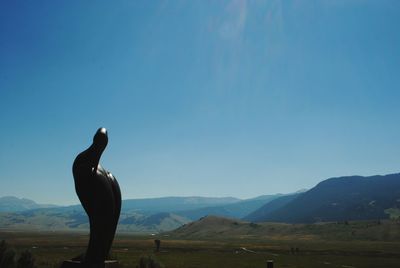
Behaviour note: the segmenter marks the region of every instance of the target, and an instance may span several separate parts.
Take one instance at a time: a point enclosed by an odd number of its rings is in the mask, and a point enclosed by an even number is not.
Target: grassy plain
[[[400,268],[400,241],[396,239],[383,240],[379,239],[343,239],[339,236],[336,240],[333,234],[328,238],[325,236],[311,235],[304,233],[300,235],[287,232],[287,235],[279,234],[268,237],[262,236],[214,236],[199,238],[184,239],[173,234],[161,236],[121,234],[117,235],[113,247],[112,255],[118,259],[124,267],[136,267],[141,256],[154,255],[165,267],[178,268],[192,268],[203,267],[207,268],[226,267],[266,268],[266,260],[274,260],[275,268],[285,267],[290,268],[294,267],[315,268],[332,267],[349,268],[353,267],[360,268]],[[78,255],[84,251],[88,237],[86,232],[38,232],[0,230],[0,240],[4,239],[18,251],[30,249],[36,259],[37,267],[59,267],[59,262]],[[161,252],[154,253],[154,241],[157,237],[161,239]],[[326,231],[335,232],[332,226],[326,226]],[[292,252],[291,248],[298,248],[299,252]],[[323,233],[322,227],[318,226],[318,231]],[[346,228],[342,225],[337,228]]]

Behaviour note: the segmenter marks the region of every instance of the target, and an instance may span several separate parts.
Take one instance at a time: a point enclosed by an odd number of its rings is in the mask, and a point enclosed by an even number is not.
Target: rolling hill
[[[226,218],[214,216],[207,216],[197,221],[186,224],[168,233],[172,239],[216,240],[263,241],[279,240],[294,241],[306,240],[304,241],[317,240],[325,241],[328,240],[342,240],[351,241],[356,240],[360,241],[364,240],[373,241],[399,241],[400,237],[400,229],[397,221],[390,220],[376,221],[359,221],[343,223],[291,224],[266,222],[260,223],[255,223]]]
[[[268,221],[272,222],[303,223],[358,220],[386,219],[399,214],[400,210],[400,174],[389,174],[391,175],[366,177],[358,176],[353,176],[333,178],[320,182],[318,185],[276,209],[270,209],[272,204],[268,204],[259,210],[246,217],[256,222],[261,222]]]

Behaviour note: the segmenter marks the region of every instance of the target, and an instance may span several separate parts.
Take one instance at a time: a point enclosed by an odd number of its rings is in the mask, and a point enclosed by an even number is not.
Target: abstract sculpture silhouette
[[[104,267],[105,260],[109,253],[114,237],[121,209],[121,194],[118,182],[113,175],[101,167],[99,163],[100,158],[107,145],[108,141],[107,132],[105,128],[99,128],[95,135],[91,146],[77,156],[73,164],[73,173],[76,192],[89,218],[90,228],[90,238],[88,246],[83,262],[85,267]]]

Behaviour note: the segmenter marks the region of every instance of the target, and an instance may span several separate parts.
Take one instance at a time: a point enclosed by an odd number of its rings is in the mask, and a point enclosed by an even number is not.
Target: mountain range
[[[0,197],[0,212],[15,212],[34,209],[45,208],[57,207],[56,205],[40,204],[38,204],[32,200],[24,198],[19,198],[12,196],[3,196],[5,197]]]
[[[245,219],[257,222],[266,222],[307,223],[337,221],[366,220],[393,218],[397,218],[400,214],[400,174],[390,174],[383,176],[373,176],[369,177],[355,176],[332,178],[323,181],[308,191],[300,194],[279,198],[272,201],[245,217]]]
[[[232,197],[215,198],[203,197],[170,197],[123,200],[120,220],[118,230],[124,232],[145,232],[149,233],[169,231],[209,215],[239,219],[249,222],[305,223],[387,219],[400,217],[400,174],[389,174],[391,175],[366,177],[354,176],[332,178],[322,181],[310,190],[287,194],[266,195],[244,200]],[[87,216],[80,205],[66,206],[40,205],[31,200],[12,197],[2,197],[0,201],[0,228],[15,229],[62,230],[86,230],[88,226]]]
[[[219,214],[223,216],[242,217],[270,200],[282,196],[282,195],[261,196],[251,199],[245,200],[229,197],[218,198],[202,197],[170,197],[139,199],[131,199],[123,200],[121,213],[118,230],[124,232],[145,232],[150,233],[166,231],[174,229],[184,224],[210,214]],[[24,209],[20,209],[13,211],[0,212],[0,228],[15,229],[60,230],[84,230],[88,228],[88,218],[81,205],[64,206],[56,207],[51,206],[44,208],[30,199],[29,202],[37,205]],[[21,207],[21,203],[26,202],[27,199],[12,198],[16,203],[7,207]]]

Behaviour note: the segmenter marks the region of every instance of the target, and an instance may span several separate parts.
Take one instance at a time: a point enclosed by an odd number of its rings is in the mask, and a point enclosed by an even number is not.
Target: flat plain
[[[184,239],[171,233],[158,235],[144,235],[118,234],[115,239],[112,251],[112,257],[118,259],[123,267],[136,267],[141,256],[153,256],[161,262],[165,267],[188,268],[203,267],[207,268],[226,267],[266,267],[267,260],[274,260],[274,268],[285,267],[290,268],[294,267],[315,268],[327,267],[356,268],[396,268],[400,267],[400,242],[396,239],[389,239],[385,241],[381,239],[335,239],[334,234],[329,238],[322,236],[302,234],[291,235],[288,231],[288,235],[252,236],[240,235],[236,236],[232,235],[227,236],[221,235],[199,238]],[[88,237],[87,232],[57,232],[0,230],[0,240],[6,240],[17,252],[27,249],[31,251],[35,258],[38,267],[59,267],[60,261],[72,258],[84,252]],[[154,239],[161,239],[161,252],[155,252]],[[332,226],[326,226],[327,230],[333,233]],[[398,223],[395,227],[399,228]]]

